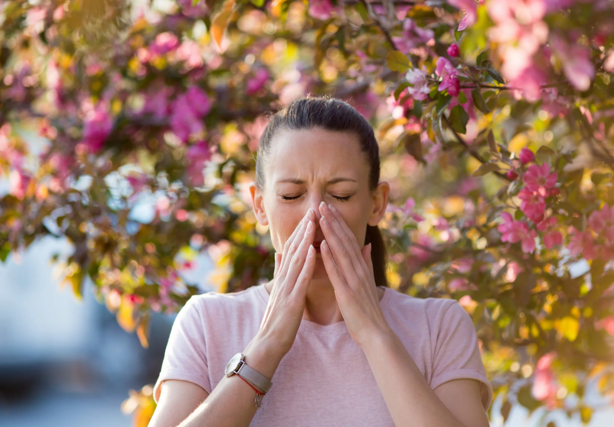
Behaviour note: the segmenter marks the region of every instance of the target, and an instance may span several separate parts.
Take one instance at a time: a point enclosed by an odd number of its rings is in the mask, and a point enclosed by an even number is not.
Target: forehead
[[[348,132],[332,132],[317,128],[306,130],[281,130],[275,134],[271,143],[267,165],[267,181],[275,183],[278,179],[291,178],[316,179],[340,176],[348,177],[361,182],[368,175],[369,169],[366,154],[361,151],[358,136]]]

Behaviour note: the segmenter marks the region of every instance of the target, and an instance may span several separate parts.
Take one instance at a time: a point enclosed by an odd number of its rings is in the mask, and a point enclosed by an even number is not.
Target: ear
[[[368,220],[368,224],[372,226],[376,226],[383,217],[385,213],[388,202],[388,198],[390,190],[390,185],[385,181],[381,181],[378,185],[374,192],[373,197],[373,208]]]
[[[249,186],[249,190],[251,195],[254,212],[256,217],[258,221],[261,225],[268,225],[268,220],[264,208],[264,202],[263,195],[259,191],[256,186],[255,182],[251,182]]]

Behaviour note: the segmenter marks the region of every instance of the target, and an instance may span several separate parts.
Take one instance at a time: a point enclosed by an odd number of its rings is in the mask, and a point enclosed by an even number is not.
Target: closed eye
[[[342,197],[334,196],[333,197],[340,201],[347,201],[349,200],[351,196]],[[300,195],[298,196],[292,197],[286,196],[282,196],[280,197],[284,200],[294,200],[300,197]]]

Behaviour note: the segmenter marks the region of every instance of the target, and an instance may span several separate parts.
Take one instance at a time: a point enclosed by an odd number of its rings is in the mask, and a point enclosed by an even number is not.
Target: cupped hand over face
[[[304,310],[307,290],[311,280],[316,260],[316,252],[312,245],[315,233],[315,212],[310,208],[290,237],[285,242],[282,254],[275,253],[275,269],[272,290],[259,333],[266,339],[271,339],[277,349],[284,355],[289,351],[292,346],[301,322]]]
[[[325,236],[320,246],[321,254],[326,271],[333,286],[338,305],[352,338],[360,345],[365,344],[367,340],[390,329],[381,308],[379,293],[375,283],[371,253],[371,245],[360,246],[355,237],[337,209],[322,202],[319,207],[322,215],[319,222]]]

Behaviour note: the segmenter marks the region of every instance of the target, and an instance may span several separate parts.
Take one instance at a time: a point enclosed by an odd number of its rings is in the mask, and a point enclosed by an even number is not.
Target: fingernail
[[[322,201],[319,206],[320,210],[324,204],[325,205],[326,205],[325,202]]]
[[[328,204],[329,209],[333,212],[336,212],[336,209],[330,204]]]

